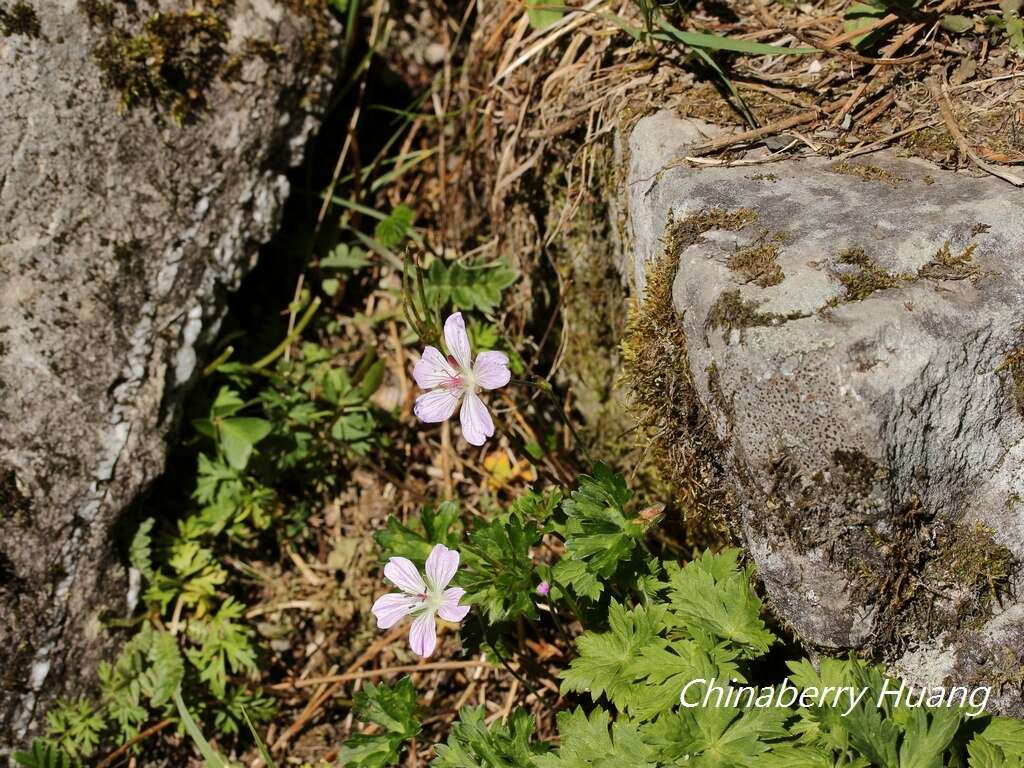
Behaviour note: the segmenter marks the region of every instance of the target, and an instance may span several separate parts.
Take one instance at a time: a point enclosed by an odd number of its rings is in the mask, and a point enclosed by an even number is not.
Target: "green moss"
[[[1014,558],[1009,550],[995,541],[992,528],[980,522],[967,525],[944,526],[937,535],[936,554],[930,560],[924,577],[934,584],[945,584],[956,588],[961,596],[955,606],[958,622],[986,618],[991,614],[991,607],[1007,589],[1014,567]]]
[[[771,235],[765,230],[754,243],[739,249],[728,257],[726,264],[729,269],[740,274],[745,281],[765,288],[781,283],[785,276],[778,260],[780,249],[791,239],[784,233],[776,233]]]
[[[768,458],[763,469],[770,482],[766,492],[755,490],[753,498],[761,498],[765,512],[757,517],[754,525],[763,525],[762,534],[776,536],[780,528],[787,532],[787,537],[796,551],[802,553],[818,547],[826,547],[829,555],[843,562],[858,562],[878,568],[881,558],[869,537],[835,515],[837,510],[881,510],[885,502],[877,486],[887,478],[887,471],[860,450],[855,449],[834,451],[828,471],[818,471],[809,476],[801,472],[799,464],[788,449],[779,449]]]
[[[879,181],[895,187],[907,183],[909,180],[883,168],[865,164],[851,163],[845,160],[832,165],[829,169],[832,173],[854,176],[865,181]]]
[[[37,15],[34,9],[22,0],[17,0],[10,8],[0,4],[0,36],[22,35],[32,38],[37,38],[41,36],[41,26]]]
[[[840,253],[838,260],[840,264],[857,267],[856,271],[839,274],[839,279],[844,289],[843,302],[861,301],[876,292],[896,287],[900,284],[904,276],[889,272],[868,256],[863,249],[858,247],[848,249]]]
[[[707,330],[722,330],[723,341],[728,339],[733,330],[738,330],[742,342],[744,329],[761,326],[778,326],[788,321],[807,317],[807,313],[793,312],[785,315],[777,313],[759,311],[761,302],[745,299],[738,289],[724,291],[709,309],[704,325]]]
[[[903,142],[907,148],[915,150],[920,154],[933,155],[945,155],[958,149],[957,144],[944,127],[926,127],[910,134]]]
[[[874,644],[876,651],[891,656],[918,638],[937,636],[954,628],[976,628],[992,615],[992,607],[1008,589],[1016,564],[1009,550],[995,541],[992,529],[981,523],[962,524],[934,518],[915,494],[890,521],[886,535],[876,534],[878,549],[885,556],[880,567],[865,567],[860,576],[860,589],[871,593],[877,609]]]
[[[973,262],[973,254],[976,249],[977,244],[970,244],[957,255],[951,254],[950,243],[948,239],[932,258],[918,270],[918,277],[943,280],[955,280],[970,279],[975,282],[984,275],[979,267]]]
[[[730,211],[712,209],[696,213],[680,221],[670,220],[666,228],[665,251],[648,271],[643,302],[631,308],[622,345],[625,380],[631,390],[633,411],[644,435],[650,438],[650,451],[662,479],[692,528],[702,526],[707,539],[725,540],[734,503],[725,484],[721,458],[724,452],[706,408],[700,401],[690,372],[687,342],[681,321],[673,305],[672,288],[682,250],[702,241],[705,233],[713,229],[737,231],[756,221],[756,213],[748,209]]]
[[[168,110],[175,121],[181,124],[206,107],[206,91],[219,75],[226,56],[226,46],[229,36],[226,24],[210,12],[191,10],[181,13],[155,13],[147,19],[140,34],[132,35],[116,28],[111,29],[109,38],[95,51],[105,85],[120,92],[122,110],[128,110],[144,101]]]

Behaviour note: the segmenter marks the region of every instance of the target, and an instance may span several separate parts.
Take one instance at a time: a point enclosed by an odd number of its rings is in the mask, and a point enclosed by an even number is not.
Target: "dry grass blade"
[[[939,109],[947,128],[957,143],[961,151],[981,170],[1016,186],[1024,186],[1024,179],[1016,174],[987,162],[982,159],[968,142],[961,130],[957,122],[948,99],[936,78],[929,78],[927,82],[929,90]]]

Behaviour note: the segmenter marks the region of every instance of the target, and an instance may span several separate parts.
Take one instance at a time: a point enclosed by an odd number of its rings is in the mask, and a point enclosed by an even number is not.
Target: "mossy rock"
[[[630,136],[629,214],[634,244],[634,285],[639,301],[626,342],[634,397],[651,425],[662,470],[726,521],[757,564],[771,606],[809,647],[831,651],[853,649],[898,664],[921,647],[943,648],[947,664],[919,669],[918,681],[966,680],[976,673],[957,660],[970,643],[1000,648],[1011,644],[1023,581],[1018,564],[1024,557],[1024,514],[1015,499],[1024,498],[1024,327],[1024,238],[1019,197],[1000,180],[957,174],[882,151],[843,166],[819,158],[771,163],[771,181],[745,167],[686,166],[687,147],[715,133],[715,127],[661,113],[643,119]],[[1019,688],[998,700],[1005,712],[1023,710]]]

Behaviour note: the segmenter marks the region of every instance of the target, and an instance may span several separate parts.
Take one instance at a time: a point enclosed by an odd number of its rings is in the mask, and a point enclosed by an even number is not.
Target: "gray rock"
[[[756,564],[774,610],[813,649],[832,652],[852,648],[872,651],[910,679],[924,683],[1020,680],[1024,649],[1024,606],[1016,596],[1021,579],[1015,566],[1024,553],[1024,195],[1001,181],[944,171],[921,161],[880,153],[837,162],[822,158],[729,167],[693,167],[683,160],[690,145],[716,133],[711,126],[661,113],[639,121],[630,138],[629,216],[634,240],[635,285],[642,294],[648,272],[659,264],[675,271],[670,296],[684,334],[691,395],[707,419],[727,513]],[[1021,714],[1020,688],[999,690],[994,707]]]
[[[337,31],[326,15],[294,11],[272,0],[241,0],[205,15],[190,3],[151,5],[58,2],[31,0],[31,7],[15,2],[0,16],[0,387],[0,753],[24,739],[56,696],[78,693],[94,680],[91,668],[110,648],[100,615],[124,616],[128,587],[125,569],[113,552],[111,532],[119,514],[163,468],[166,438],[173,425],[185,387],[196,375],[201,352],[223,316],[225,298],[255,261],[258,245],[272,237],[289,187],[284,171],[299,161],[332,77],[331,39]],[[131,37],[160,48],[160,56],[132,62],[122,56]],[[132,87],[140,96],[121,114],[123,94]],[[154,75],[153,62],[162,57],[168,68]]]

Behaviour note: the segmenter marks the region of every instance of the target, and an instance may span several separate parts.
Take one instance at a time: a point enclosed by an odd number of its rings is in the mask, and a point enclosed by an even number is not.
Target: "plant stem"
[[[320,297],[315,297],[294,329],[272,351],[251,365],[250,368],[258,370],[264,368],[272,363],[285,352],[292,343],[299,337],[311,320],[321,303]]]

